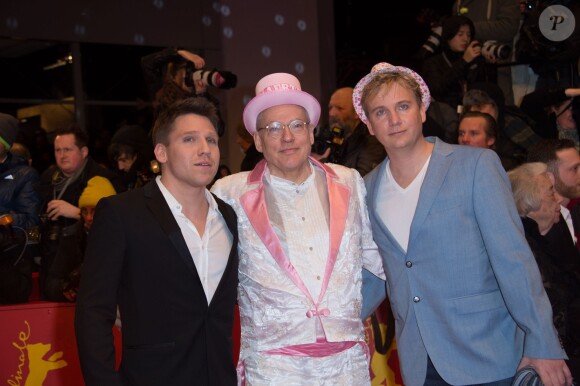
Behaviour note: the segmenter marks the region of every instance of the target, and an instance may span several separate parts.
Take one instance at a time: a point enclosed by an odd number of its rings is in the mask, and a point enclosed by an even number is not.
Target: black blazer
[[[227,266],[214,296],[208,305],[200,279],[179,227],[155,181],[142,188],[100,200],[89,236],[76,308],[76,335],[82,371],[87,386],[136,385],[236,385],[236,375],[233,360],[231,336],[237,292],[238,240],[236,215],[230,206],[215,196],[219,208],[234,238]],[[118,304],[122,321],[122,360],[119,372],[115,372],[115,360],[112,330]]]

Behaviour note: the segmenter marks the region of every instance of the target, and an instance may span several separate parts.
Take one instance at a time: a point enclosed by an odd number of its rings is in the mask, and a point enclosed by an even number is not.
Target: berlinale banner
[[[370,377],[372,386],[395,386],[404,385],[400,371],[395,338],[395,324],[388,300],[385,300],[369,318],[364,322],[366,340],[369,346],[370,354]]]
[[[74,304],[67,303],[35,302],[26,304],[0,307],[0,318],[2,325],[0,332],[0,384],[12,386],[84,386],[78,357],[74,332]],[[113,328],[117,353],[120,353],[120,334],[117,328]]]

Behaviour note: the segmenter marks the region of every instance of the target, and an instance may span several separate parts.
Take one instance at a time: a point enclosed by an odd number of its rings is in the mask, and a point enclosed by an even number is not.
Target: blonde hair
[[[365,113],[368,118],[369,114],[367,107],[367,101],[375,96],[383,85],[391,86],[395,83],[411,91],[414,95],[420,107],[422,103],[422,95],[420,86],[417,82],[411,75],[401,72],[387,72],[383,73],[379,73],[372,78],[364,88],[361,97],[361,104]]]

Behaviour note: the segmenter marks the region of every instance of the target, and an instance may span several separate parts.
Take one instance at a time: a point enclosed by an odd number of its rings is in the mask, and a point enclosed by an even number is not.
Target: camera
[[[423,60],[432,55],[437,51],[441,44],[442,27],[442,23],[445,18],[438,12],[430,8],[422,8],[416,18],[417,23],[424,25],[430,25],[431,31],[427,39],[414,55],[413,57],[419,60]]]
[[[48,215],[42,214],[40,218],[43,229],[42,235],[41,237],[53,242],[58,241],[60,237],[61,233],[61,226],[58,221],[54,221],[49,219]]]
[[[340,160],[343,148],[343,144],[345,139],[343,129],[339,127],[334,127],[330,128],[327,126],[323,126],[316,129],[314,135],[314,142],[311,149],[312,152],[321,155],[325,153],[330,146],[331,150],[326,162],[336,163]]]
[[[0,260],[3,264],[7,263],[15,267],[20,261],[26,248],[27,240],[26,230],[13,225],[14,220],[12,214],[2,214],[0,217]]]
[[[492,62],[494,59],[504,61],[510,58],[511,52],[511,46],[504,44],[499,44],[497,41],[489,40],[484,42],[481,48],[481,53],[484,58],[488,61]]]
[[[188,61],[186,65],[185,83],[189,88],[194,88],[194,80],[203,80],[206,84],[217,88],[226,89],[230,89],[236,87],[237,83],[237,76],[231,72],[227,71],[222,71],[214,69],[210,70],[202,69],[196,70],[193,62]]]
[[[431,54],[435,53],[435,52],[440,45],[440,41],[442,32],[442,25],[436,25],[431,28],[431,32],[427,39],[422,46],[421,49]]]

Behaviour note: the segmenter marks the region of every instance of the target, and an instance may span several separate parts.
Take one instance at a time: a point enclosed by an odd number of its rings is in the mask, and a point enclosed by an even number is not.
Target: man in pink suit
[[[302,91],[298,79],[290,74],[279,73],[266,76],[256,86],[256,95],[245,108],[243,118],[246,129],[254,136],[256,147],[265,157],[252,171],[235,174],[218,180],[211,191],[232,206],[238,215],[240,265],[238,294],[241,322],[241,346],[238,382],[254,385],[271,385],[275,384],[366,385],[370,383],[363,327],[360,316],[362,301],[361,288],[363,267],[378,275],[383,275],[381,260],[373,241],[365,201],[365,189],[362,179],[356,170],[336,165],[319,163],[308,156],[314,139],[313,130],[320,118],[320,105],[314,97]]]

